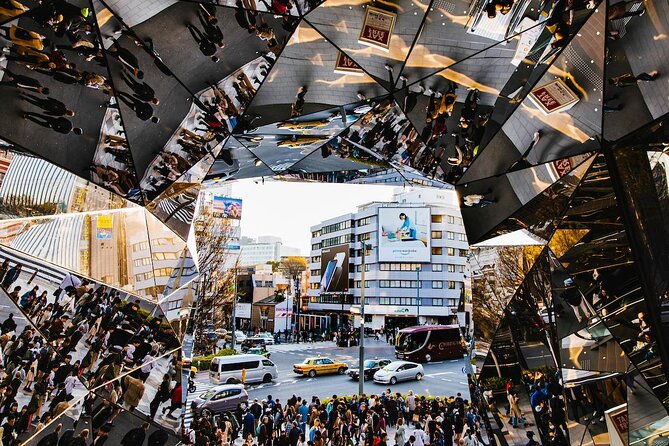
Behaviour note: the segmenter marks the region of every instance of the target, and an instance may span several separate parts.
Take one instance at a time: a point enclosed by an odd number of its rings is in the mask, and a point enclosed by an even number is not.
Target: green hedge
[[[211,361],[214,357],[221,356],[230,356],[238,353],[234,350],[229,348],[225,348],[215,353],[205,356],[195,357],[192,360],[192,366],[194,366],[200,371],[205,370],[209,370]]]

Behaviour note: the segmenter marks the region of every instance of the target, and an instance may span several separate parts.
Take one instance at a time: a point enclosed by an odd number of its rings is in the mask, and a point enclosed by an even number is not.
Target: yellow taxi
[[[310,377],[315,377],[316,375],[337,373],[343,375],[348,370],[348,366],[346,363],[339,361],[335,361],[329,358],[321,357],[312,357],[310,358],[306,358],[303,362],[293,365],[294,374],[302,375],[306,375]]]

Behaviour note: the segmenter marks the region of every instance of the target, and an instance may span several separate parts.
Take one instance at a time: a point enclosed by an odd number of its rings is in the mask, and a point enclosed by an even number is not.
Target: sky
[[[302,255],[309,255],[311,244],[311,234],[310,227],[330,218],[356,211],[358,205],[374,201],[392,201],[393,192],[397,186],[315,183],[303,183],[265,180],[264,184],[257,180],[242,180],[231,184],[231,197],[243,199],[243,205],[241,225],[243,236],[256,238],[263,235],[280,236],[284,245],[299,248]]]

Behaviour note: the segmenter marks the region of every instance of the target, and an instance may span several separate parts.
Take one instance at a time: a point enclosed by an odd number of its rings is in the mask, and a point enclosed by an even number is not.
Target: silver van
[[[223,356],[214,357],[211,362],[209,374],[210,382],[216,385],[240,383],[242,380],[242,371],[245,370],[245,379],[243,383],[270,382],[278,377],[278,373],[276,365],[270,360],[263,356],[254,354],[243,354],[239,355]]]

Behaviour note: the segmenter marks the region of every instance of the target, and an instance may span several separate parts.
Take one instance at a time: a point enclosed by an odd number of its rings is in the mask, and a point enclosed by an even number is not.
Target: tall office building
[[[373,328],[410,326],[419,323],[464,323],[467,318],[458,306],[470,291],[467,256],[469,248],[454,190],[414,188],[397,190],[392,202],[374,202],[359,206],[357,212],[333,217],[312,227],[310,265],[309,313],[329,314],[331,327],[350,321],[360,302],[363,243],[372,246],[365,252],[365,307],[366,323]]]

